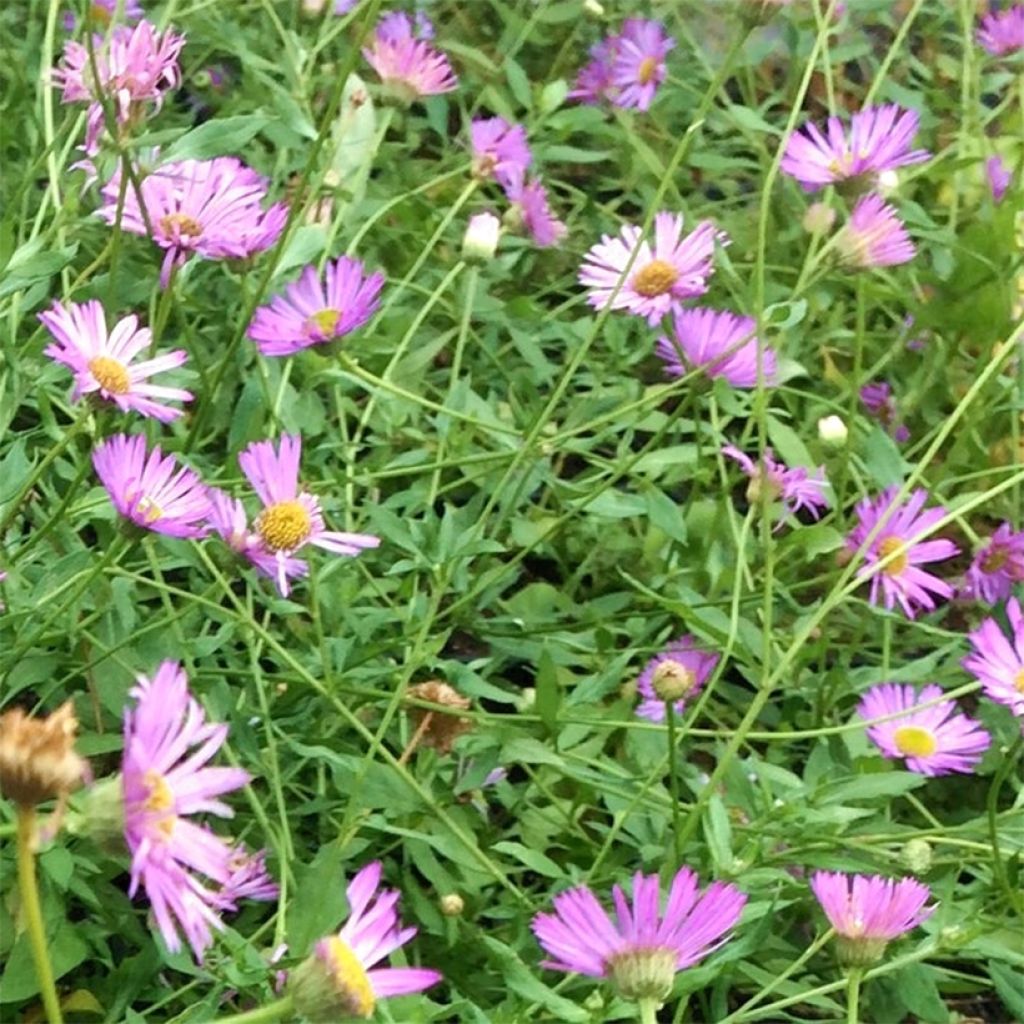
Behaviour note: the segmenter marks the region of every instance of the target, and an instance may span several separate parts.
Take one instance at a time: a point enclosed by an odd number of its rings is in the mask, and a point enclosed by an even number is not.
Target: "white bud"
[[[582,7],[584,13],[596,19],[604,18],[606,13],[602,4],[596,0],[584,0]]]
[[[818,433],[821,441],[832,446],[841,446],[846,443],[848,435],[848,429],[842,418],[837,415],[829,415],[818,420]]]
[[[899,184],[899,178],[897,172],[891,168],[878,173],[878,190],[883,195],[888,195],[895,191]]]
[[[493,258],[497,249],[501,228],[501,221],[491,212],[484,212],[470,217],[463,240],[462,249],[463,258],[468,261],[485,262]]]

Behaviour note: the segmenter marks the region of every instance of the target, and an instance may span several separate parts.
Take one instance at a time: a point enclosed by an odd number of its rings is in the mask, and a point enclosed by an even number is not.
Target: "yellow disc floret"
[[[287,500],[268,505],[256,520],[255,527],[266,548],[271,552],[288,551],[294,550],[307,540],[311,532],[312,524],[310,514],[299,500]]]
[[[160,217],[159,225],[164,234],[171,236],[180,236],[199,237],[202,233],[202,225],[194,218],[184,213],[176,212]]]
[[[637,76],[638,80],[641,85],[645,85],[651,82],[655,77],[658,67],[658,62],[656,58],[652,57],[647,57],[642,60],[639,66]]]
[[[927,757],[933,755],[939,746],[932,730],[918,726],[907,725],[899,727],[894,731],[893,738],[895,745],[902,755],[906,757]]]
[[[895,536],[890,536],[881,540],[878,545],[878,551],[881,558],[885,558],[898,552],[885,566],[882,571],[891,576],[899,576],[909,567],[909,560],[903,540]]]
[[[127,393],[130,389],[130,377],[126,368],[120,361],[108,356],[97,356],[88,363],[88,369],[101,388],[111,394],[122,395]]]
[[[322,948],[318,950],[330,972],[336,987],[336,993],[350,1015],[357,1016],[365,1019],[372,1016],[375,1006],[375,995],[364,966],[349,945],[338,936],[331,936],[323,941]]]
[[[341,316],[341,310],[325,308],[309,316],[306,320],[304,325],[306,333],[313,337],[328,338],[333,336]]]
[[[663,260],[654,259],[635,274],[631,283],[634,291],[645,297],[655,297],[669,292],[672,287],[678,279],[679,273],[673,265]]]

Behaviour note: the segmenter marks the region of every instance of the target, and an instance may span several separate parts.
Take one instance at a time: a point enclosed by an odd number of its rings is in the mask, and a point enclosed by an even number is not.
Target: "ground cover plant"
[[[17,0],[0,8],[5,33],[0,402],[0,1019],[35,1021],[751,1022],[1024,1020],[1021,864],[1024,582],[1024,6],[959,0],[649,0],[433,0],[418,7],[378,1]]]

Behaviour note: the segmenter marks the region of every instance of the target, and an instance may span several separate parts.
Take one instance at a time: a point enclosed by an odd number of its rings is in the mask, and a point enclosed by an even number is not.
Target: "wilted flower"
[[[723,454],[739,463],[750,482],[747,492],[747,499],[752,503],[758,503],[766,490],[770,501],[780,501],[791,516],[804,509],[815,519],[819,518],[822,510],[827,509],[830,503],[824,493],[827,486],[824,467],[810,471],[804,467],[788,468],[785,464],[774,460],[772,449],[766,449],[762,460],[758,465],[744,453],[732,445],[722,447]]]
[[[210,510],[210,502],[207,490],[195,473],[186,467],[179,466],[171,454],[164,457],[159,446],[147,453],[145,437],[118,434],[99,444],[93,454],[93,464],[118,513],[137,525],[152,531],[179,538],[195,538],[206,534],[205,520]]]
[[[378,25],[371,45],[363,49],[363,55],[380,77],[387,92],[398,101],[408,104],[421,97],[453,91],[457,86],[457,79],[445,55],[432,47],[424,40],[415,38],[411,22],[405,14],[386,16]]]
[[[916,927],[932,915],[935,907],[924,906],[931,895],[929,888],[913,879],[892,880],[877,876],[850,875],[820,871],[811,876],[810,885],[829,921],[838,934],[837,946],[841,962],[850,967],[868,967],[878,962],[889,942]]]
[[[1008,522],[1003,522],[988,540],[976,553],[966,573],[961,595],[993,604],[1010,596],[1013,584],[1024,581],[1024,531],[1014,532]]]
[[[867,734],[886,758],[904,759],[908,770],[929,776],[957,773],[971,773],[990,743],[990,736],[976,721],[958,713],[954,701],[940,701],[927,707],[920,706],[943,696],[943,690],[937,685],[925,685],[918,694],[914,686],[890,683],[875,686],[864,695],[857,709],[861,719],[870,720],[891,716],[900,716],[866,727]]]
[[[902,443],[910,438],[909,428],[898,422],[899,413],[891,387],[887,382],[865,384],[860,390],[859,395],[861,402],[868,411],[874,415],[897,442]]]
[[[209,259],[245,259],[272,246],[284,228],[287,214],[284,204],[275,204],[264,211],[262,204],[266,200],[267,180],[233,157],[218,157],[211,160],[187,160],[164,164],[143,178],[139,191],[133,186],[125,190],[120,224],[124,230],[141,235],[149,235],[138,194],[140,190],[155,244],[167,251],[161,273],[161,285],[166,287],[173,265],[181,266],[193,253]],[[106,203],[98,212],[111,225],[117,220],[121,188],[120,168],[101,190]]]
[[[71,701],[67,701],[54,712],[44,717],[30,717],[20,708],[15,707],[0,715],[0,793],[20,806],[31,807],[50,799],[63,797],[78,784],[85,769],[85,762],[73,751],[78,725]]]
[[[75,376],[74,400],[92,392],[114,403],[123,411],[133,410],[166,423],[180,416],[182,411],[164,404],[155,399],[190,401],[193,395],[185,390],[146,383],[152,375],[184,365],[188,357],[184,350],[176,350],[131,366],[132,359],[151,346],[151,331],[147,328],[140,328],[135,315],[123,318],[108,332],[103,308],[100,302],[91,300],[83,304],[69,303],[66,307],[56,301],[50,310],[39,314],[39,318],[58,342],[45,348],[45,354],[70,368]]]
[[[854,208],[848,221],[836,237],[836,245],[841,263],[849,268],[862,269],[903,264],[914,258],[916,251],[904,225],[893,207],[876,194],[871,194],[861,198]]]
[[[986,161],[986,172],[994,202],[998,205],[1005,196],[1013,177],[1012,170],[1000,156],[994,155]]]
[[[410,705],[408,712],[418,738],[417,742],[436,749],[442,754],[450,753],[456,739],[472,727],[472,721],[455,713],[442,712]],[[406,691],[406,697],[412,699],[442,706],[456,712],[469,709],[472,702],[446,683],[439,680],[431,680],[426,682],[409,686]]]
[[[674,641],[647,663],[636,682],[637,693],[642,699],[636,710],[637,715],[655,722],[663,722],[666,717],[666,701],[672,702],[674,714],[682,714],[686,702],[699,692],[719,661],[719,655],[697,648],[694,636],[687,634]]]
[[[882,603],[890,610],[898,603],[908,617],[913,618],[919,608],[930,612],[935,606],[934,595],[947,598],[952,596],[953,588],[944,581],[920,569],[919,565],[951,558],[959,552],[956,545],[945,539],[921,540],[945,514],[943,507],[921,511],[928,496],[924,489],[913,490],[902,506],[896,503],[900,488],[893,485],[875,499],[865,498],[856,506],[857,524],[846,541],[847,552],[854,554],[871,533],[875,534],[864,555],[864,563],[858,571],[858,578],[871,580],[870,600],[875,604]],[[879,563],[887,558],[886,564],[879,569]]]
[[[297,1012],[313,1021],[329,1021],[351,1018],[370,1019],[379,999],[420,992],[439,982],[443,977],[438,971],[424,968],[374,966],[416,935],[416,927],[402,928],[395,907],[400,894],[394,890],[379,891],[382,867],[378,860],[360,870],[346,889],[350,916],[338,934],[319,939],[309,958],[292,972],[287,990],[294,998]]]
[[[980,681],[986,695],[992,700],[1009,707],[1018,718],[1024,719],[1024,615],[1019,601],[1012,597],[1006,604],[1010,635],[1005,635],[995,618],[988,618],[974,631],[967,636],[974,652],[962,661],[964,668]]]
[[[631,908],[620,886],[612,887],[617,919],[613,922],[588,886],[579,886],[554,896],[554,913],[539,913],[530,925],[541,946],[552,957],[542,965],[551,969],[610,979],[625,999],[663,1001],[670,992],[676,973],[700,961],[726,942],[743,909],[747,897],[732,885],[716,881],[698,896],[698,877],[687,867],[682,867],[673,878],[664,913],[659,912],[660,886],[658,875],[634,874]]]
[[[754,388],[758,382],[758,343],[755,320],[728,312],[702,308],[678,310],[673,317],[671,336],[662,336],[657,341],[656,352],[665,364],[665,371],[670,376],[680,377],[699,369],[709,378],[722,377],[735,388]],[[765,386],[774,384],[777,373],[776,355],[772,349],[766,346],[760,350],[760,373]]]
[[[508,215],[512,226],[524,228],[539,247],[550,247],[559,243],[567,233],[567,226],[553,214],[549,204],[547,191],[538,178],[527,182],[521,169],[513,169],[505,189],[507,197],[513,205]]]
[[[327,264],[322,276],[313,264],[305,267],[298,281],[288,286],[284,295],[275,296],[270,303],[257,309],[248,329],[248,336],[258,343],[260,352],[266,356],[287,356],[311,346],[331,342],[364,325],[379,307],[379,295],[385,280],[380,270],[367,275],[363,263],[357,259],[344,256]]]
[[[1006,56],[1024,50],[1024,4],[1017,4],[1004,10],[991,12],[982,20],[977,37],[979,44],[993,56]]]
[[[579,282],[589,289],[588,303],[596,308],[624,309],[645,318],[652,327],[668,313],[681,308],[683,300],[706,293],[711,272],[715,240],[727,245],[727,236],[708,221],[703,221],[683,239],[683,216],[660,211],[654,218],[654,248],[642,237],[640,227],[625,224],[618,237],[603,235],[602,240],[588,251],[579,272]],[[622,278],[628,265],[628,276]]]
[[[909,150],[918,129],[919,119],[916,113],[891,104],[867,109],[853,115],[848,136],[839,118],[829,117],[826,136],[813,124],[806,125],[802,132],[794,132],[788,140],[780,169],[795,178],[809,191],[815,191],[828,184],[851,179],[869,180],[881,172],[928,159],[930,154],[923,150]]]
[[[473,156],[473,173],[480,179],[494,178],[506,188],[516,180],[521,180],[532,159],[531,153],[526,139],[526,131],[521,125],[509,123],[499,116],[485,119],[474,119],[471,124],[471,140]]]

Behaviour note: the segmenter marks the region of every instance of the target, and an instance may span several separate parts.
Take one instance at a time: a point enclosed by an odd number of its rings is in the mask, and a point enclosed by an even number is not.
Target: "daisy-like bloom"
[[[363,56],[379,75],[387,93],[399,102],[410,104],[417,99],[454,90],[458,83],[447,57],[424,40],[415,38],[412,24],[406,15],[391,15],[378,24],[371,46],[363,48]]]
[[[746,498],[753,504],[759,503],[766,489],[770,501],[780,501],[790,515],[795,515],[802,509],[806,509],[812,518],[817,519],[830,504],[825,494],[826,483],[824,466],[811,471],[804,467],[790,468],[774,459],[772,449],[766,449],[760,464],[755,463],[751,458],[734,446],[729,445],[722,448],[723,454],[737,462],[750,480]]]
[[[1024,50],[1024,4],[1017,4],[1005,10],[992,12],[983,19],[977,35],[978,42],[987,52],[994,56],[1006,56]]]
[[[659,21],[631,18],[625,21],[615,44],[610,73],[610,84],[614,94],[613,102],[616,106],[647,111],[659,86],[666,76],[665,57],[675,45],[674,39],[666,35]]]
[[[134,898],[141,884],[151,904],[156,924],[169,950],[176,953],[181,947],[180,928],[199,962],[212,940],[212,929],[223,928],[218,912],[233,902],[222,894],[235,875],[236,850],[209,829],[188,819],[204,812],[231,818],[232,810],[218,798],[247,784],[251,775],[239,768],[212,767],[208,764],[227,739],[227,725],[208,723],[201,705],[188,693],[187,679],[179,663],[165,660],[151,679],[141,675],[130,693],[137,705],[125,710],[122,779],[124,806],[124,835],[132,857],[129,896]]]
[[[350,915],[338,933],[319,940],[309,958],[291,973],[287,990],[294,998],[297,1012],[314,1022],[355,1018],[370,1019],[379,999],[421,992],[442,980],[440,972],[428,968],[375,966],[411,939],[417,932],[416,927],[402,927],[396,908],[399,894],[396,890],[380,890],[382,865],[376,860],[358,872],[346,889]]]
[[[868,411],[875,416],[897,442],[902,443],[910,438],[909,428],[898,422],[898,411],[891,387],[887,382],[865,384],[860,390],[859,395],[861,402]]]
[[[972,772],[991,742],[990,735],[976,721],[958,713],[954,701],[940,701],[927,707],[919,706],[943,696],[941,686],[927,685],[918,692],[914,686],[887,683],[875,686],[865,694],[858,706],[858,715],[866,721],[891,716],[899,716],[867,727],[867,735],[888,759],[904,759],[908,770],[927,776]]]
[[[657,341],[656,352],[665,364],[665,371],[671,377],[681,377],[699,369],[709,378],[722,377],[736,388],[755,388],[758,382],[758,341],[755,334],[756,324],[752,318],[737,316],[729,312],[702,308],[679,310],[674,314],[671,336],[662,336]],[[766,385],[773,385],[777,375],[776,355],[772,349],[764,346],[761,351],[761,377]]]
[[[65,103],[90,102],[87,121],[86,152],[91,155],[96,153],[104,116],[101,97],[107,97],[113,102],[118,125],[124,126],[141,118],[144,104],[151,103],[159,110],[166,92],[180,87],[181,77],[178,59],[186,38],[169,30],[160,31],[150,21],[142,20],[135,27],[116,26],[105,39],[97,35],[93,49],[95,75],[88,47],[71,40],[65,44],[62,63],[53,73],[54,84],[63,89],[62,99]]]
[[[1008,522],[1004,522],[991,536],[983,547],[979,549],[965,575],[964,583],[960,595],[993,604],[1010,596],[1013,584],[1024,581],[1024,531],[1014,532]]]
[[[248,330],[248,336],[257,342],[260,352],[267,356],[287,356],[310,346],[330,342],[347,334],[366,323],[379,306],[379,295],[384,283],[384,275],[378,271],[367,275],[361,260],[344,256],[328,264],[322,277],[313,264],[305,267],[298,281],[289,286],[284,295],[274,297],[270,303],[257,309]]]
[[[731,884],[715,882],[698,896],[698,877],[689,867],[682,867],[673,878],[664,912],[659,914],[660,886],[658,875],[634,874],[631,906],[619,885],[612,888],[616,914],[614,922],[587,886],[572,888],[553,897],[554,913],[538,913],[530,926],[550,959],[542,964],[550,969],[611,979],[625,999],[663,1001],[670,993],[676,973],[700,961],[726,942],[743,909],[747,897]]]
[[[254,541],[243,553],[259,569],[276,580],[280,593],[286,597],[289,592],[288,578],[306,572],[306,564],[292,557],[308,543],[340,555],[353,556],[365,549],[378,547],[380,539],[374,536],[326,530],[318,498],[299,488],[298,478],[301,453],[301,438],[286,435],[281,438],[277,451],[271,441],[253,442],[239,456],[240,466],[265,507],[254,522]]]
[[[210,510],[210,502],[206,488],[193,471],[178,464],[172,455],[164,456],[159,445],[148,453],[144,436],[118,434],[101,443],[93,452],[93,465],[118,513],[140,527],[173,537],[196,538],[206,534],[205,522]]]
[[[981,682],[986,695],[992,700],[1005,705],[1019,718],[1024,718],[1024,615],[1019,601],[1012,597],[1005,606],[1009,624],[1009,637],[1004,633],[994,618],[988,618],[974,631],[967,635],[974,652],[962,661],[963,667]]]
[[[853,115],[848,136],[839,118],[830,116],[825,135],[813,123],[790,136],[781,164],[781,170],[798,180],[807,191],[815,191],[829,184],[851,179],[876,179],[881,172],[927,160],[930,155],[927,151],[910,149],[919,124],[918,114],[892,104],[868,108]]]
[[[524,127],[517,124],[510,124],[500,117],[473,120],[471,124],[471,142],[473,157],[473,174],[480,179],[494,178],[506,188],[516,180],[521,180],[532,159]]]
[[[654,247],[641,237],[641,229],[633,225],[624,225],[618,237],[603,235],[602,240],[588,251],[579,272],[579,282],[589,289],[588,303],[597,308],[625,309],[634,314],[645,317],[649,325],[654,326],[669,312],[680,309],[683,301],[706,293],[711,272],[715,240],[727,245],[727,236],[708,221],[700,222],[690,234],[683,238],[683,216],[660,211],[654,218]],[[628,275],[623,281],[623,274],[635,252]]]
[[[914,618],[917,610],[931,611],[935,606],[934,596],[950,598],[954,589],[943,580],[921,569],[920,565],[944,560],[959,554],[957,546],[946,539],[926,540],[919,539],[944,517],[946,510],[942,507],[921,511],[928,496],[924,489],[915,489],[901,506],[896,504],[900,488],[893,485],[875,499],[865,498],[855,506],[858,522],[846,540],[846,550],[851,555],[859,549],[871,533],[875,535],[864,555],[864,564],[858,569],[858,578],[871,580],[870,601],[875,604],[882,603],[890,610],[898,603],[908,618]],[[887,558],[886,564],[879,569],[879,562]]]
[[[149,235],[142,207],[147,211],[153,241],[167,252],[161,269],[161,285],[166,287],[173,267],[183,265],[193,253],[208,259],[244,259],[268,248],[278,239],[287,219],[287,209],[281,202],[263,210],[268,182],[234,157],[218,157],[211,160],[187,160],[164,164],[142,179],[139,191],[133,186],[126,189],[120,223],[124,230],[141,235]],[[111,225],[117,220],[120,191],[120,173],[119,169],[102,189],[106,204],[97,212]]]
[[[666,702],[671,701],[675,714],[682,714],[686,701],[698,693],[718,663],[720,655],[699,649],[692,635],[684,635],[670,644],[646,664],[636,683],[638,695],[642,698],[636,709],[636,715],[655,722],[663,722],[666,717]]]
[[[612,102],[617,91],[611,82],[619,40],[618,35],[613,35],[595,44],[590,50],[591,60],[578,73],[574,88],[568,94],[569,98],[578,99],[587,104],[596,105],[605,101]]]
[[[998,205],[1004,197],[1012,180],[1012,170],[999,155],[994,155],[986,161],[986,173],[989,183],[994,203]]]
[[[931,916],[936,906],[925,906],[931,894],[927,886],[909,877],[897,881],[878,876],[848,875],[836,872],[817,871],[810,879],[810,885],[829,921],[838,934],[837,945],[840,960],[844,965],[852,967],[867,967],[879,962],[888,943],[916,927]]]
[[[862,269],[903,264],[910,261],[916,255],[916,250],[894,207],[875,194],[869,194],[858,201],[851,214],[849,220],[836,237],[836,245],[841,264],[853,269]]]
[[[58,341],[44,349],[46,355],[70,368],[75,376],[74,401],[84,394],[97,393],[105,400],[114,402],[122,411],[133,410],[167,423],[182,414],[182,410],[164,404],[156,399],[190,401],[193,396],[186,390],[146,383],[153,375],[183,365],[187,359],[186,351],[178,350],[132,365],[132,360],[151,345],[151,330],[138,327],[137,317],[133,315],[123,318],[108,332],[103,307],[99,301],[91,300],[83,304],[71,303],[66,307],[56,301],[50,310],[39,314],[39,319]]]
[[[506,194],[512,205],[506,216],[510,226],[516,229],[525,229],[537,246],[546,247],[557,245],[567,234],[567,226],[555,216],[550,207],[547,191],[538,178],[527,182],[522,168],[513,168],[505,185]]]

